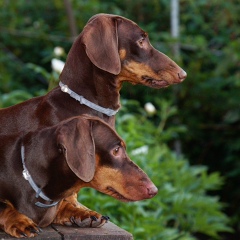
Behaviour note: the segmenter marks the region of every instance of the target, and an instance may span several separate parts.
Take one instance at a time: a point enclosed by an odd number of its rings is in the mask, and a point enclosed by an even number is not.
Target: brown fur
[[[137,84],[142,84],[150,87],[159,88],[182,82],[186,77],[186,73],[175,63],[162,53],[153,48],[150,43],[147,34],[135,23],[121,16],[104,14],[99,14],[94,16],[90,19],[81,33],[74,43],[68,55],[65,66],[60,76],[60,80],[75,92],[89,100],[103,107],[117,110],[120,106],[120,96],[119,92],[124,81],[128,81]],[[65,119],[85,113],[99,117],[114,128],[115,116],[109,117],[105,115],[80,104],[57,87],[44,96],[31,99],[15,106],[0,110],[0,135],[4,144],[1,145],[0,152],[1,165],[3,161],[9,167],[21,168],[20,163],[16,162],[17,167],[7,163],[5,159],[11,159],[11,163],[18,160],[15,155],[8,151],[9,142],[15,142],[21,136],[26,134],[31,131],[35,131],[50,126],[54,125]],[[4,185],[0,179],[0,189],[5,189]],[[13,137],[8,136],[12,133]],[[74,199],[71,197],[69,201]]]
[[[14,138],[7,143],[8,150],[12,153],[14,157],[10,157],[6,152],[1,163],[0,183],[6,187],[0,189],[0,194],[2,198],[7,200],[2,201],[0,205],[0,227],[7,233],[15,237],[20,237],[25,236],[32,237],[38,234],[39,231],[37,226],[44,227],[52,223],[67,225],[76,225],[80,227],[100,227],[107,221],[106,217],[79,204],[76,200],[76,194],[82,187],[90,187],[102,192],[122,201],[136,201],[153,197],[157,193],[157,189],[145,173],[135,164],[130,160],[126,153],[124,142],[111,127],[97,117],[93,117],[86,115],[81,115],[83,116],[70,118],[52,127],[29,133],[20,140],[15,143]],[[41,188],[45,195],[54,201],[59,201],[58,205],[50,208],[41,208],[34,205],[37,201],[48,204],[43,198],[36,198],[36,194],[28,182],[22,177],[22,172],[20,148],[23,144],[25,151],[25,164],[30,174],[37,185]],[[0,137],[0,143],[4,139]],[[12,189],[8,192],[6,189]]]

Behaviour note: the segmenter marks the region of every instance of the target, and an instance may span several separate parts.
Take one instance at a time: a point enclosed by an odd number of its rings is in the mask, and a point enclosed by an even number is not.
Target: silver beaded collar
[[[64,84],[60,81],[59,84],[60,87],[63,92],[68,93],[71,97],[80,102],[80,104],[83,104],[89,107],[110,117],[110,116],[117,115],[115,114],[119,111],[117,109],[116,111],[108,108],[104,108],[96,104],[91,102],[83,97],[84,96],[79,95],[73,91],[66,85]]]
[[[38,187],[31,176],[27,168],[26,169],[25,160],[25,154],[24,147],[22,144],[21,149],[21,156],[23,168],[23,172],[22,173],[24,178],[28,181],[30,185],[36,193],[36,198],[42,198],[43,200],[51,202],[50,204],[45,204],[40,202],[36,202],[35,205],[42,208],[47,208],[52,207],[58,204],[58,201],[55,202],[49,198],[42,192],[41,188]]]

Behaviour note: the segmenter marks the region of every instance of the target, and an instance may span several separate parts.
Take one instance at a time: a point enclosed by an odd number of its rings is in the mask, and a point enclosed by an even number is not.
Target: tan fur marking
[[[119,51],[119,55],[121,60],[124,60],[126,56],[126,50],[124,49],[120,49]]]
[[[170,73],[170,70],[169,72],[165,69],[157,74],[147,65],[143,63],[138,63],[133,61],[129,61],[126,65],[123,66],[121,71],[119,75],[118,76],[118,80],[121,81],[129,81],[133,83],[140,83],[144,80],[142,80],[142,76],[147,76],[159,81],[163,80],[168,82],[170,85],[172,82],[172,77]]]
[[[122,201],[126,201],[124,199],[120,199],[118,195],[108,190],[108,186],[116,190],[125,197],[127,198],[131,198],[128,193],[125,187],[126,187],[126,179],[124,179],[124,176],[122,172],[116,169],[115,169],[101,165],[98,165],[96,169],[95,175],[92,181],[90,182],[89,183],[89,187],[92,187],[97,190],[101,192],[111,196]],[[101,160],[100,159],[99,157],[97,161]]]
[[[9,201],[6,201],[7,206],[6,209],[1,212],[0,221],[0,226],[4,231],[10,235],[18,238],[22,237],[21,232],[25,234],[26,234],[27,237],[33,237],[37,235],[37,233],[35,233],[31,232],[30,227],[36,230],[37,232],[37,226],[31,219],[24,215],[18,212],[14,207]]]
[[[70,197],[65,199],[60,202],[57,214],[53,222],[54,223],[64,225],[72,225],[71,220],[72,216],[73,217],[82,221],[85,219],[92,217],[90,216],[95,216],[96,218],[100,218],[101,216],[101,214],[91,210],[84,206],[79,204],[76,199],[77,199],[77,194],[75,194]]]
[[[99,166],[95,174],[94,179],[90,182],[91,186],[94,186],[95,189],[101,191],[105,191],[105,188],[109,186],[113,187],[117,189],[122,189],[124,185],[124,181],[122,173],[121,173],[117,170],[107,167],[103,166]],[[99,184],[100,183],[102,184]]]

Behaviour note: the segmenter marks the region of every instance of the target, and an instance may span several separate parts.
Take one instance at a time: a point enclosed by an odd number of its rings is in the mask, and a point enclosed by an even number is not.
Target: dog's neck
[[[44,194],[41,188],[38,187],[34,181],[26,166],[25,161],[25,149],[24,145],[21,145],[21,157],[23,168],[24,169],[22,173],[23,173],[23,177],[27,180],[32,188],[35,192],[37,197],[35,198],[44,200],[51,203],[46,204],[38,201],[36,202],[35,203],[36,206],[43,208],[48,208],[53,207],[57,205],[59,201],[53,201]]]
[[[79,103],[84,105],[88,107],[105,115],[110,117],[116,115],[116,112],[117,114],[118,110],[108,109],[110,108],[104,108],[88,100],[82,96],[78,94],[72,90],[66,85],[64,84],[60,81],[59,83],[60,89],[61,87],[62,92],[69,94],[70,96],[71,97],[79,102]]]
[[[88,100],[102,107],[111,109],[116,110],[120,108],[120,96],[119,92],[121,88],[121,83],[117,82],[117,77],[94,66],[87,56],[83,44],[73,44],[73,46],[69,52],[65,66],[60,76],[60,80],[65,84],[72,90],[78,94],[81,95]],[[80,42],[80,39],[75,40]],[[78,49],[75,49],[77,45]]]
[[[72,194],[75,191],[79,191],[84,184],[70,169],[67,164],[64,155],[58,149],[55,143],[52,138],[48,140],[50,141],[43,140],[50,136],[54,136],[55,129],[51,130],[47,129],[42,130],[33,135],[27,136],[23,142],[25,150],[24,157],[26,167],[33,180],[38,187],[47,197],[54,201],[59,201],[65,197]],[[41,199],[36,200],[45,203],[45,201]]]

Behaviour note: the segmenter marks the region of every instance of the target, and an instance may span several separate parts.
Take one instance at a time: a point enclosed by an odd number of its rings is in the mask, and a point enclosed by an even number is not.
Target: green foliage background
[[[181,57],[175,60],[187,71],[188,77],[182,84],[159,90],[125,84],[121,92],[123,108],[117,117],[117,126],[119,134],[126,140],[129,154],[150,176],[160,189],[158,196],[150,200],[137,203],[123,204],[88,189],[81,192],[80,199],[90,207],[111,216],[112,221],[132,232],[137,239],[168,239],[209,239],[218,237],[222,239],[239,239],[240,199],[239,185],[240,181],[240,140],[239,136],[240,126],[240,16],[240,5],[238,0],[218,0],[206,1],[180,0],[180,41]],[[10,0],[0,0],[0,107],[6,107],[36,96],[45,94],[48,88],[49,80],[58,78],[51,68],[54,47],[61,46],[68,52],[72,42],[63,1],[59,0],[44,1]],[[122,15],[133,20],[149,33],[152,45],[174,59],[172,48],[175,41],[170,35],[170,1],[164,0],[139,1],[127,0],[109,0],[105,1],[95,0],[71,0],[79,33],[91,16],[100,12],[112,13]],[[149,117],[143,108],[145,102],[151,102],[157,107],[157,114]],[[176,141],[181,142],[182,154],[176,155],[174,151]],[[132,153],[142,146],[148,146],[148,151],[137,155]],[[230,225],[235,232],[227,234]],[[67,56],[63,54],[62,61]]]

